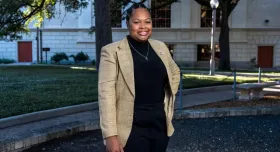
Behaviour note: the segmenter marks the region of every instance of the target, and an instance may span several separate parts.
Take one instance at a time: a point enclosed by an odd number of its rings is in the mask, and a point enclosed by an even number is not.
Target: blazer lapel
[[[166,54],[163,53],[168,53],[164,50],[165,49],[160,46],[161,44],[153,40],[149,39],[149,43],[150,43],[152,47],[160,58],[164,64],[165,65],[168,76],[169,84],[171,88],[172,84],[172,75],[169,67],[168,60],[166,58]],[[172,89],[171,90],[172,92]]]
[[[135,90],[134,73],[134,64],[133,59],[128,43],[127,38],[124,38],[120,43],[118,47],[120,49],[117,52],[117,56],[119,61],[120,69],[123,74],[123,76],[133,96],[135,97]]]

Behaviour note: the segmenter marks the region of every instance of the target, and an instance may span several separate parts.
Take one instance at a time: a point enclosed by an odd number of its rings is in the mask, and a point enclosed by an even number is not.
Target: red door
[[[19,62],[32,62],[32,42],[18,42],[18,56]]]
[[[258,49],[258,65],[262,68],[272,68],[273,66],[273,46],[259,46]]]

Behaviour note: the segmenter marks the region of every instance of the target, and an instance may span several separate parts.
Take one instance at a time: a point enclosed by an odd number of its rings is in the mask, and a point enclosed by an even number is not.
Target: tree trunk
[[[219,69],[222,70],[231,70],[230,65],[230,55],[229,38],[229,34],[228,17],[228,13],[227,8],[228,10],[227,2],[224,3],[225,6],[220,9],[222,9],[222,13],[221,28],[219,39],[220,50],[220,54]]]
[[[112,31],[111,27],[110,10],[110,0],[95,0],[94,8],[95,10],[95,29],[96,47],[96,68],[98,71],[99,67],[100,58],[101,48],[104,46],[110,43],[112,43]]]

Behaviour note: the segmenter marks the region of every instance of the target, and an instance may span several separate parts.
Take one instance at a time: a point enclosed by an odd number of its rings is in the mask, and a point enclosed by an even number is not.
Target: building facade
[[[230,51],[231,67],[235,68],[248,68],[251,59],[255,58],[257,63],[262,67],[267,68],[276,67],[280,65],[280,21],[278,16],[279,12],[280,0],[240,0],[238,4],[229,17],[230,37]],[[179,64],[186,67],[208,67],[210,58],[211,15],[211,9],[199,5],[193,0],[181,0],[181,2],[175,3],[168,7],[155,11],[151,11],[153,19],[153,33],[152,38],[165,42],[174,53],[174,60]],[[47,55],[48,61],[55,52],[64,52],[68,55],[75,54],[82,51],[88,54],[91,60],[95,59],[95,34],[89,34],[89,28],[95,24],[93,6],[90,4],[87,8],[75,13],[65,13],[61,10],[61,16],[51,20],[45,20],[41,28],[43,41],[42,46],[50,49]],[[13,59],[17,62],[37,62],[37,56],[36,28],[30,25],[31,32],[27,35],[24,35],[22,40],[10,42],[0,42],[0,58],[4,58]],[[118,41],[128,34],[125,21],[124,20],[112,25],[113,37],[113,41]],[[219,46],[218,42],[220,27],[220,19],[221,13],[217,9],[217,18],[216,22],[217,26],[215,36],[216,48],[216,60],[219,61]],[[154,0],[148,0],[146,3],[147,7],[152,8],[156,5]],[[47,57],[43,53],[43,61]]]

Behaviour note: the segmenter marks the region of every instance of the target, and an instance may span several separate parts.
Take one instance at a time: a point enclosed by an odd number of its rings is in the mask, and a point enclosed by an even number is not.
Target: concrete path
[[[182,96],[182,108],[187,107],[204,104],[221,101],[229,100],[234,99],[234,95],[233,90],[229,89],[225,89],[227,90],[222,90],[210,92],[209,91],[204,93],[189,94],[184,96]],[[266,88],[262,89],[264,90],[264,94],[271,93],[280,92],[280,85],[276,85]],[[179,94],[176,98],[175,105],[174,104],[176,111],[178,108],[179,110],[181,105],[180,101],[180,97]],[[237,97],[238,97],[240,93],[237,89],[236,96]]]
[[[31,65],[34,63],[30,62],[15,62],[17,63],[4,64],[0,64],[0,66],[24,66]]]
[[[233,99],[233,91],[231,90],[224,90],[226,91],[222,91],[210,92],[202,93],[187,95],[182,97],[182,107],[188,107],[197,105],[206,104],[208,103],[221,101]],[[175,102],[175,109],[179,109],[180,107],[180,98],[178,95]]]

